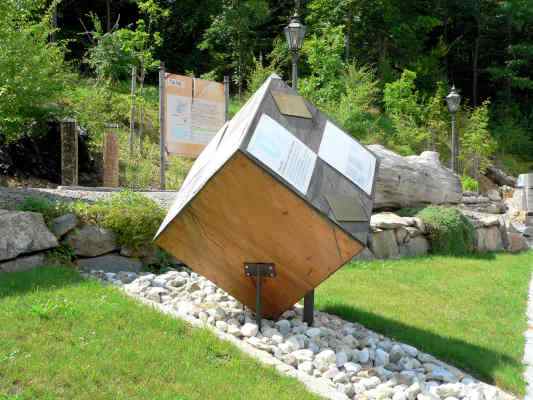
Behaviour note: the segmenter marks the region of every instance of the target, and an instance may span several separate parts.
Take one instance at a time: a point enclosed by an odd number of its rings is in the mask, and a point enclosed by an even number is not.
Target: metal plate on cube
[[[282,92],[280,91],[271,91],[272,95],[279,110],[283,115],[293,116],[310,119],[312,118],[312,114],[309,111],[305,103],[304,99],[300,96]]]
[[[337,195],[333,195],[329,194],[325,196],[337,221],[342,222],[368,222],[369,220],[364,209],[354,200],[353,196]]]

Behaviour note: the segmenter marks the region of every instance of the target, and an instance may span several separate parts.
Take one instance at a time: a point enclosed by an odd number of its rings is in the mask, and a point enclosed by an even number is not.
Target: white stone
[[[300,349],[302,350],[298,350],[291,353],[299,363],[305,361],[313,361],[314,355],[312,351],[307,349]]]
[[[334,351],[328,349],[321,352],[316,355],[314,360],[314,364],[318,369],[322,370],[326,370],[331,364],[335,364],[336,362],[336,355]]]
[[[313,363],[310,361],[305,361],[299,364],[298,365],[298,370],[302,370],[301,371],[310,375],[313,373],[313,368],[314,370]]]
[[[353,362],[348,362],[343,365],[347,373],[351,375],[356,374],[361,371],[362,368],[361,365]]]
[[[365,364],[369,362],[370,358],[369,350],[366,348],[365,348],[358,352],[357,357],[357,361],[363,364]]]
[[[226,332],[228,328],[228,324],[224,321],[216,321],[215,325],[217,329],[222,330],[220,331]]]
[[[348,356],[345,351],[341,351],[337,353],[336,354],[336,363],[337,367],[341,367],[346,363],[348,362]]]
[[[453,383],[458,381],[457,377],[446,369],[441,367],[439,367],[432,369],[427,375],[427,379],[430,380],[436,380],[444,382],[449,382]]]
[[[459,384],[444,384],[436,387],[435,391],[438,396],[442,398],[451,397],[458,397],[463,389],[463,385]]]
[[[377,377],[373,376],[375,377],[365,378],[358,382],[364,386],[366,390],[369,390],[375,388],[380,384],[381,384],[381,380]]]
[[[258,327],[257,324],[253,323],[246,323],[242,326],[241,330],[241,334],[246,337],[251,337],[257,335],[258,331]]]

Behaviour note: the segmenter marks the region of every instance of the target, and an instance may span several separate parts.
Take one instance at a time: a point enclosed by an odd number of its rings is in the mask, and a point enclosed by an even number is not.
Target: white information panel
[[[254,156],[274,171],[288,182],[300,192],[305,195],[309,186],[316,162],[317,155],[284,127],[267,115],[263,113],[248,146],[247,150]]]
[[[331,166],[341,173],[352,182],[357,185],[369,195],[371,195],[374,178],[376,159],[374,155],[361,145],[333,124],[327,121],[319,150],[318,156]]]

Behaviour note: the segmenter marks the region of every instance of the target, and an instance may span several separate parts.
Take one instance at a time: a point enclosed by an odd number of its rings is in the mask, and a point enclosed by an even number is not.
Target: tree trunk
[[[129,151],[131,157],[133,154],[134,142],[135,120],[136,107],[135,105],[136,83],[137,78],[136,67],[134,66],[132,67],[131,82],[131,101],[130,124],[129,141],[128,140],[129,147]]]
[[[107,16],[106,14],[107,24],[107,32],[110,32],[112,27],[111,26],[111,0],[106,0],[106,8]]]
[[[473,107],[477,107],[478,101],[477,103],[478,95],[478,77],[479,73],[478,68],[479,51],[480,39],[479,34],[475,40],[474,46],[473,57],[473,73],[472,96],[472,101]]]
[[[143,155],[144,130],[145,114],[145,107],[143,94],[145,75],[145,70],[144,65],[145,64],[141,63],[140,70],[140,96],[141,100],[140,107],[140,121],[138,126],[139,142],[139,150],[141,155]]]

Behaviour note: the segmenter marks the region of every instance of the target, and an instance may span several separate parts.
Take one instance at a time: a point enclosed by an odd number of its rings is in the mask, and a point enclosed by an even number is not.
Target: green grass
[[[395,261],[381,261],[353,263],[338,271],[318,289],[316,302],[319,309],[339,315],[348,320],[356,321],[375,331],[412,345],[503,389],[519,394],[525,394],[525,385],[522,376],[524,368],[521,362],[524,346],[523,333],[526,329],[527,290],[533,265],[533,252],[518,255],[500,254],[491,254],[484,256],[459,258],[439,256]]]
[[[272,369],[261,366],[229,344],[219,340],[206,330],[193,328],[182,322],[161,314],[128,298],[116,289],[105,287],[94,281],[83,280],[76,271],[58,267],[48,267],[28,272],[0,275],[0,399],[203,399],[314,399],[298,381],[280,375]]]

